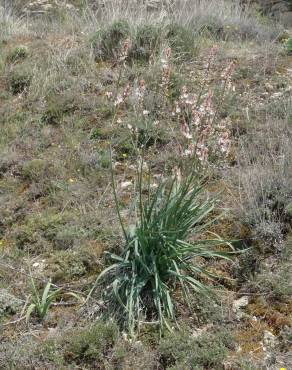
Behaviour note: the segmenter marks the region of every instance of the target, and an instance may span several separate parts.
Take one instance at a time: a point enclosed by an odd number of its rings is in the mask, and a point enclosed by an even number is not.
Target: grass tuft
[[[190,289],[200,294],[208,293],[209,288],[202,281],[203,276],[210,278],[214,276],[193,261],[197,258],[219,258],[230,259],[228,252],[218,251],[217,246],[226,244],[222,239],[203,240],[199,238],[213,221],[211,215],[216,203],[215,199],[203,198],[204,191],[203,182],[193,173],[182,180],[176,177],[171,180],[162,182],[152,194],[149,186],[147,200],[143,200],[142,174],[140,173],[138,180],[138,198],[136,206],[138,214],[135,225],[131,225],[128,230],[124,227],[119,210],[118,211],[124,234],[125,244],[121,255],[107,253],[112,264],[99,275],[93,290],[102,279],[106,287],[104,297],[113,316],[126,318],[128,329],[133,332],[144,315],[149,317],[154,316],[158,321],[160,328],[166,327],[170,329],[169,320],[175,321],[175,310],[173,301],[171,296],[178,287],[182,289],[184,297],[187,302]],[[191,234],[195,239],[191,242],[187,241]]]

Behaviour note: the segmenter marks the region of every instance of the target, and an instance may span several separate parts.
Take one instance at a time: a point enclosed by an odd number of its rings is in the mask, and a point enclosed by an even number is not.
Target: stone
[[[248,305],[249,301],[249,297],[245,296],[242,296],[242,297],[238,299],[233,302],[233,312],[235,313],[236,317],[238,320],[242,319],[247,316],[243,311],[242,313],[242,309]]]
[[[1,288],[3,289],[0,289],[0,317],[5,314],[14,314],[22,307],[23,303],[22,301],[10,293],[5,289]]]
[[[265,347],[272,348],[274,348],[275,347],[277,342],[276,338],[277,337],[270,332],[271,331],[265,330],[264,333],[263,344],[264,342]]]

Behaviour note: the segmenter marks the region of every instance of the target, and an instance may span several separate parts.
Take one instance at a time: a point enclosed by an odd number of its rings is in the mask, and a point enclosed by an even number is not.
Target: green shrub
[[[23,60],[27,58],[29,54],[29,51],[27,47],[25,46],[18,46],[16,47],[10,51],[6,58],[8,62],[13,63]]]
[[[147,24],[143,24],[138,26],[136,32],[134,40],[129,55],[130,58],[141,60],[149,60],[152,54],[158,51],[161,45],[162,29],[155,25]]]
[[[128,22],[124,20],[119,20],[121,21],[116,21],[105,28],[99,31],[92,37],[91,44],[94,48],[95,60],[102,60],[111,59],[116,57],[122,42],[124,40],[129,36],[130,32],[130,28]]]
[[[112,322],[105,323],[103,322],[98,322],[92,326],[80,329],[76,329],[69,332],[67,334],[63,340],[64,352],[65,359],[69,362],[75,362],[84,364],[84,362],[93,362],[97,365],[107,354],[117,341],[118,335],[118,329],[116,324]]]
[[[221,239],[211,240],[200,240],[200,235],[213,220],[205,221],[214,208],[215,200],[203,198],[204,189],[196,174],[192,173],[181,182],[177,178],[161,183],[153,193],[149,192],[148,198],[144,201],[143,197],[142,174],[139,175],[138,182],[139,193],[136,208],[139,212],[135,225],[131,225],[127,232],[122,222],[118,206],[117,209],[125,239],[125,246],[120,256],[108,252],[109,259],[113,262],[99,275],[93,290],[102,279],[106,285],[104,292],[104,298],[108,305],[108,309],[114,317],[123,318],[123,323],[127,325],[129,330],[133,332],[142,315],[156,316],[160,327],[169,327],[168,320],[175,320],[175,310],[171,295],[179,284],[187,302],[190,289],[200,294],[208,292],[208,287],[201,282],[200,277],[210,275],[204,268],[191,262],[195,257],[206,258],[222,258],[229,259],[227,253],[217,251],[216,246],[226,244]],[[191,243],[185,240],[192,234],[196,236],[196,241]],[[114,191],[117,205],[118,201]]]
[[[31,81],[31,72],[26,68],[22,66],[13,69],[10,73],[8,77],[8,85],[11,92],[15,95],[22,93],[28,89],[30,85]]]
[[[224,330],[224,331],[213,334],[205,334],[194,336],[187,329],[172,333],[167,333],[160,343],[159,346],[160,361],[163,367],[167,369],[215,369],[217,370],[224,369],[223,362],[226,357],[228,352],[228,348],[232,347],[232,339],[229,332]]]

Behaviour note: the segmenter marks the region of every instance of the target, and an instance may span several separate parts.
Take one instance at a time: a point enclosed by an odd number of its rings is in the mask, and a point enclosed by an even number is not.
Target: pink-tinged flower
[[[171,69],[169,65],[163,65],[162,70],[162,80],[161,87],[166,88],[167,88],[170,80],[171,73]]]
[[[192,142],[190,143],[189,144],[186,150],[184,151],[183,156],[188,157],[192,157],[194,155],[195,151],[195,147],[193,143]]]
[[[189,127],[185,120],[186,119],[182,119],[181,124],[181,132],[184,137],[188,139],[192,139],[192,135],[191,135]]]
[[[110,100],[113,96],[113,92],[109,91],[107,91],[106,93],[105,91],[105,96]]]
[[[170,47],[169,47],[165,49],[165,55],[167,58],[168,60],[171,56],[172,51]]]
[[[128,97],[130,92],[130,85],[128,84],[125,88],[123,92],[123,97],[124,99]]]
[[[203,110],[210,115],[214,115],[213,102],[213,91],[210,89],[208,92],[207,96],[204,101],[203,104]]]
[[[204,145],[206,144],[201,143],[199,144],[197,144],[196,153],[197,156],[199,160],[203,162],[207,161],[209,153],[209,149]]]
[[[221,76],[222,80],[223,83],[227,90],[228,92],[232,87],[232,76],[235,69],[236,65],[234,61],[232,61],[226,68],[223,72]]]
[[[118,61],[120,62],[124,62],[127,59],[130,47],[130,39],[126,39],[123,43],[121,48],[120,53],[118,57]]]
[[[116,99],[114,103],[115,106],[117,106],[121,104],[122,102],[123,104],[123,97],[119,94]]]

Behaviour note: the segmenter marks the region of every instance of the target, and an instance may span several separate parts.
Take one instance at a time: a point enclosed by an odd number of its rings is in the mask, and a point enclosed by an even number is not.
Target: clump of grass
[[[124,227],[118,206],[117,209],[124,235],[125,244],[120,256],[109,252],[108,254],[111,264],[99,276],[93,289],[102,281],[105,285],[104,298],[109,310],[114,317],[123,318],[129,330],[133,333],[144,315],[157,318],[160,328],[166,327],[170,329],[169,320],[175,321],[175,310],[172,294],[179,286],[187,302],[191,290],[201,295],[208,292],[208,286],[202,282],[202,277],[215,277],[201,266],[193,262],[195,258],[219,258],[230,259],[228,252],[218,251],[217,246],[226,244],[221,239],[203,240],[199,238],[204,230],[205,232],[212,221],[211,213],[215,206],[215,199],[204,199],[204,187],[202,182],[198,179],[196,174],[193,172],[181,181],[176,177],[169,181],[162,182],[153,194],[148,188],[149,194],[147,200],[143,201],[142,173],[138,178],[138,200],[136,205],[138,214],[135,225],[130,226],[128,232]],[[191,234],[195,236],[192,242],[187,241]],[[116,205],[118,202],[114,186]]]

